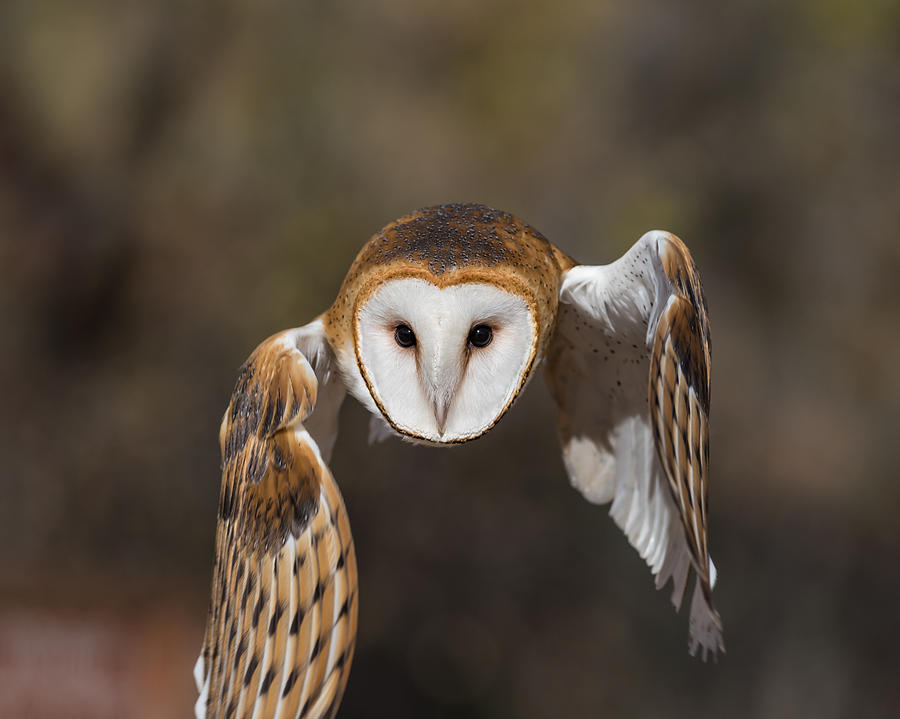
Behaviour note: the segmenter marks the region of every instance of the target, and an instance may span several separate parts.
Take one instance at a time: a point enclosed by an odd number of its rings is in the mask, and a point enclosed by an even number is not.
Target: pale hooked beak
[[[463,369],[459,355],[449,352],[438,352],[430,357],[430,361],[423,363],[423,387],[432,407],[439,434],[443,434],[457,386],[461,378]]]
[[[448,397],[444,399],[436,400],[433,405],[435,418],[436,420],[439,433],[443,434],[446,421],[452,399],[452,397]]]

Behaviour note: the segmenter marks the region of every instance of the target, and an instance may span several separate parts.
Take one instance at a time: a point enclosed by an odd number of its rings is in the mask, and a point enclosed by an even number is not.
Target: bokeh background
[[[0,5],[0,711],[3,717],[188,717],[194,698],[191,668],[201,642],[211,573],[218,476],[217,427],[239,366],[255,345],[273,331],[307,322],[330,304],[356,251],[381,225],[415,208],[448,201],[478,201],[516,213],[584,263],[610,262],[648,228],[668,228],[686,239],[703,274],[713,328],[711,532],[728,653],[718,665],[704,665],[686,653],[687,626],[609,518],[568,486],[556,444],[552,403],[540,378],[489,437],[445,452],[390,442],[367,448],[367,417],[349,400],[332,466],[348,505],[358,549],[361,590],[359,643],[341,717],[894,717],[900,706],[900,481],[900,4],[886,0],[715,0],[376,2],[5,0]]]

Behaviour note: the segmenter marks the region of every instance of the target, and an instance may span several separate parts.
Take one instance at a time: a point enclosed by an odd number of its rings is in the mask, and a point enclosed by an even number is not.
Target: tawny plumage
[[[692,636],[713,635],[717,643],[711,650],[723,649],[720,618],[712,608],[712,570],[707,547],[707,471],[709,451],[710,339],[706,305],[699,279],[687,249],[678,238],[670,235],[664,239],[660,254],[665,274],[675,289],[663,310],[652,342],[649,393],[652,426],[657,450],[681,517],[697,576],[693,603],[705,603],[707,610],[692,611]],[[691,649],[696,652],[699,640],[693,640]]]
[[[317,402],[318,381],[312,368],[296,345],[299,333],[284,332],[261,343],[242,369],[219,433],[223,462],[212,598],[204,648],[196,669],[201,692],[196,713],[209,717],[331,717],[337,712],[353,655],[357,615],[355,555],[347,516],[339,490],[303,424]]]
[[[593,503],[612,502],[610,514],[652,569],[659,587],[673,579],[673,602],[680,607],[691,571],[697,576],[690,617],[690,650],[705,655],[724,651],[721,622],[711,600],[716,571],[708,555],[707,495],[710,362],[707,310],[696,268],[685,245],[669,232],[647,232],[620,260],[605,266],[579,265],[529,226],[509,214],[477,205],[445,205],[414,212],[386,226],[361,249],[330,309],[310,324],[272,336],[257,348],[243,368],[221,428],[223,471],[211,606],[204,649],[197,663],[198,717],[332,717],[337,710],[353,656],[357,610],[355,556],[344,504],[327,466],[343,397],[349,392],[373,413],[373,437],[396,434],[410,441],[442,446],[484,436],[506,413],[541,363],[558,409],[558,428],[570,481]]]

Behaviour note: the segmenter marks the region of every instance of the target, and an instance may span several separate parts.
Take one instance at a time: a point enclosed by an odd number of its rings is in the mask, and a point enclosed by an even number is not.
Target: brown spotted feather
[[[356,566],[354,550],[343,502],[334,480],[302,424],[316,404],[317,380],[309,364],[284,332],[261,343],[242,369],[220,432],[223,462],[212,598],[203,655],[203,673],[207,686],[206,717],[258,717],[268,719],[332,717],[336,713],[352,660],[356,627]]]
[[[712,605],[711,574],[708,547],[708,523],[707,512],[708,422],[710,402],[710,331],[706,304],[698,274],[688,251],[679,238],[669,234],[660,245],[660,258],[664,272],[675,291],[662,311],[653,339],[650,362],[649,393],[651,421],[659,457],[678,508],[702,591],[719,629],[722,625]]]

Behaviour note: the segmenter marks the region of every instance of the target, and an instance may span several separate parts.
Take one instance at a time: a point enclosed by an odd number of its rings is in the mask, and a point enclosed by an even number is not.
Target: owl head
[[[361,250],[346,277],[334,305],[324,314],[326,332],[350,392],[404,437],[429,443],[458,443],[479,437],[499,421],[524,387],[542,357],[555,322],[561,265],[567,267],[573,263],[535,230],[512,215],[475,204],[453,204],[426,208],[391,223],[375,234]]]

